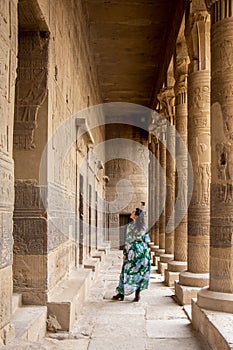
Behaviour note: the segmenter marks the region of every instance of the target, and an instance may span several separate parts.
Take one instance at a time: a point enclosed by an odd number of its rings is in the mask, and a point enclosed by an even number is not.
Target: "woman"
[[[129,295],[135,292],[135,296],[134,301],[138,302],[140,299],[140,291],[148,288],[150,277],[151,264],[150,261],[149,246],[150,238],[148,232],[147,234],[148,229],[144,222],[144,214],[142,210],[136,207],[136,210],[132,212],[130,218],[134,220],[127,225],[126,240],[125,245],[123,251],[123,263],[122,270],[120,276],[118,287],[116,288],[117,294],[113,296],[112,300],[119,300],[123,301],[125,295]]]

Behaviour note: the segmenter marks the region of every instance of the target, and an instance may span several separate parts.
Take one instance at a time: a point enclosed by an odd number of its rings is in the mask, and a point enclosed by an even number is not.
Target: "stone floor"
[[[39,349],[64,350],[138,350],[152,350],[160,349],[173,350],[179,348],[179,350],[211,350],[205,342],[193,329],[182,308],[175,303],[172,297],[173,293],[172,289],[164,286],[162,282],[163,278],[152,269],[151,281],[149,289],[141,293],[141,299],[138,303],[132,302],[134,296],[132,295],[125,298],[125,301],[112,301],[111,298],[115,292],[121,267],[122,259],[122,251],[111,251],[102,264],[98,277],[94,284],[82,311],[82,313],[78,318],[71,333],[69,334],[60,333],[52,334],[44,340]]]

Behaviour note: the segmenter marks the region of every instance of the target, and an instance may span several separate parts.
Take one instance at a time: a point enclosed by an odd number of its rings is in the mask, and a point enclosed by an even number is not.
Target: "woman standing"
[[[135,296],[134,301],[140,301],[140,291],[148,288],[150,277],[150,273],[151,267],[149,249],[150,238],[148,233],[148,229],[144,221],[144,214],[142,210],[136,207],[136,210],[132,212],[130,218],[134,220],[127,225],[126,240],[125,245],[123,251],[123,263],[122,270],[120,276],[118,287],[116,288],[117,294],[113,296],[112,300],[119,300],[123,301],[125,295],[129,295],[135,292]]]

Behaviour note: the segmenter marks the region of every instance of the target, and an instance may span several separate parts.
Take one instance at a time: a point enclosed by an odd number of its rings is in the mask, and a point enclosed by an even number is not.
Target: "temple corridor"
[[[160,346],[171,348],[232,350],[233,333],[233,91],[233,0],[0,0],[0,346],[4,349],[36,349],[40,346],[71,347],[76,343],[85,349],[116,347],[115,337],[121,333],[124,341],[116,348],[130,348],[131,341],[135,349],[153,349]],[[153,273],[149,290],[143,292],[141,303],[135,304],[128,299],[121,303],[110,301],[120,268],[119,250],[124,247],[127,227],[133,214],[146,220],[137,227],[150,235],[150,256],[143,234],[135,242],[145,244],[147,256],[143,262],[147,269],[152,261]],[[56,340],[56,335],[68,340]]]

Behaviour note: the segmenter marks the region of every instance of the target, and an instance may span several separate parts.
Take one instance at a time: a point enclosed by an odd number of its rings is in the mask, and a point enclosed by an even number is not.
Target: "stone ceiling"
[[[85,0],[87,5],[87,10],[90,22],[90,33],[97,69],[100,87],[102,94],[103,102],[126,102],[135,103],[149,107],[153,107],[154,97],[164,81],[165,74],[171,58],[179,28],[183,16],[186,0]]]

